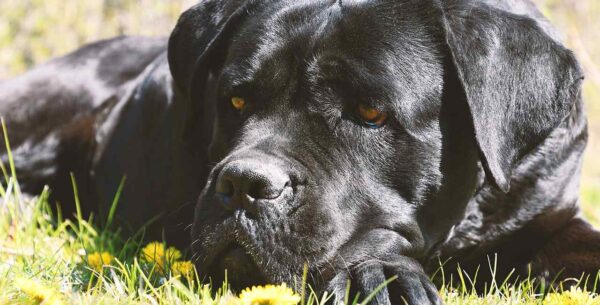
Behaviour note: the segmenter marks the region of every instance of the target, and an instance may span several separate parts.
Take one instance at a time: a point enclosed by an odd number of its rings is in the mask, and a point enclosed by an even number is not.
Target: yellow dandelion
[[[584,291],[579,288],[572,288],[568,291],[565,291],[561,293],[551,293],[547,295],[543,302],[543,305],[580,305],[584,304],[595,305],[600,305],[600,299],[595,297],[589,293]]]
[[[177,261],[172,264],[171,269],[173,276],[181,276],[189,280],[193,278],[195,274],[195,268],[194,264],[190,261]]]
[[[19,278],[15,280],[15,286],[24,293],[30,298],[34,301],[39,304],[48,305],[64,305],[61,294],[53,289],[42,284],[36,281],[28,279]]]
[[[182,256],[181,252],[177,249],[173,247],[169,247],[165,252],[165,259],[168,261],[175,261],[181,258]]]
[[[240,305],[295,305],[299,303],[301,299],[299,295],[295,293],[292,289],[287,287],[285,283],[279,285],[255,286],[251,288],[247,288],[239,295]]]
[[[156,264],[159,271],[164,272],[166,266],[170,265],[182,257],[182,255],[180,251],[173,247],[165,248],[165,244],[158,242],[152,242],[147,245],[142,249],[141,258],[142,260],[147,262]]]
[[[90,267],[94,270],[98,272],[101,272],[105,266],[109,266],[115,257],[108,252],[104,252],[100,253],[99,252],[95,252],[90,254],[87,257],[87,262]]]

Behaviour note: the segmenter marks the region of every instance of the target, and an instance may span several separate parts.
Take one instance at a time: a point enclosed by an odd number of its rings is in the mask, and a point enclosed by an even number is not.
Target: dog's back
[[[0,82],[0,115],[5,118],[21,188],[27,193],[38,194],[46,184],[52,189],[52,201],[61,201],[64,214],[69,216],[74,209],[73,200],[73,193],[69,178],[71,172],[75,174],[79,188],[86,190],[80,194],[85,197],[89,188],[89,172],[97,140],[97,127],[115,105],[117,101],[135,85],[135,80],[157,56],[166,50],[166,38],[127,37],[120,37],[93,43],[65,56],[57,58],[35,68],[16,78]],[[0,156],[5,164],[9,159],[4,145],[0,145]],[[88,202],[95,198],[81,198]]]

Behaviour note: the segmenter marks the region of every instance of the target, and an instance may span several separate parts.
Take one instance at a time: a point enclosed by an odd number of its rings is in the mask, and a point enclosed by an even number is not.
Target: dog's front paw
[[[424,272],[418,268],[413,268],[394,264],[392,265],[379,262],[367,262],[361,264],[352,270],[338,273],[330,283],[329,288],[335,299],[335,304],[351,304],[357,294],[361,304],[382,305],[394,305],[401,304],[416,305],[443,304],[437,289]],[[348,283],[350,283],[350,292],[349,297],[347,294]],[[388,281],[387,285],[381,285]]]

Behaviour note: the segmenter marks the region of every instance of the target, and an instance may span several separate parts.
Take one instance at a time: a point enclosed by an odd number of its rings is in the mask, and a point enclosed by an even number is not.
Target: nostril
[[[264,195],[266,186],[260,184],[263,184],[261,183],[255,183],[251,184],[247,191],[247,195],[255,199],[262,198],[264,198]]]
[[[217,185],[216,192],[218,196],[227,201],[234,195],[235,191],[235,189],[232,181],[228,179],[220,179]]]
[[[277,189],[270,185],[262,183],[258,182],[260,183],[253,183],[248,190],[247,195],[255,199],[274,199],[278,197],[280,193]]]
[[[284,183],[278,183],[274,181],[266,180],[264,181],[256,181],[251,184],[247,191],[247,195],[255,199],[264,199],[271,200],[280,197],[284,190],[289,186],[291,186],[291,181],[288,180]]]

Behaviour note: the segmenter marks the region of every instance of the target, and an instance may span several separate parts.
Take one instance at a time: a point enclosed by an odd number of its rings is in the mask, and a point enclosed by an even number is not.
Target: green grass
[[[34,288],[59,297],[47,299],[44,304],[58,303],[71,304],[227,304],[227,290],[216,291],[192,281],[160,274],[153,266],[139,259],[142,245],[140,236],[122,236],[111,220],[111,215],[104,219],[84,219],[80,214],[71,221],[58,212],[53,213],[47,198],[49,190],[45,190],[35,198],[27,198],[20,193],[14,166],[10,163],[0,166],[0,177],[5,176],[5,182],[0,189],[0,304],[42,304],[23,290],[28,285],[40,284],[48,289]],[[195,0],[172,0],[168,1],[100,0],[73,1],[53,0],[1,0],[0,8],[0,79],[7,79],[45,61],[51,57],[64,54],[87,42],[122,34],[168,35],[182,9],[198,1]],[[582,62],[588,76],[584,89],[591,134],[584,169],[581,201],[583,213],[595,226],[600,226],[600,163],[596,158],[600,149],[600,84],[596,78],[600,54],[600,40],[596,39],[600,8],[598,0],[536,0],[551,20],[565,34],[568,45],[584,60],[588,56],[591,60]],[[600,304],[600,300],[590,294],[576,290],[555,294],[541,294],[534,279],[515,285],[499,283],[480,297],[471,290],[474,275],[463,275],[456,287],[446,287],[440,292],[448,304]],[[88,253],[108,252],[116,257],[109,268],[104,268],[101,274],[90,269],[86,262]],[[313,298],[308,304],[318,304]]]
[[[21,194],[12,158],[9,153],[9,165],[0,164],[5,183],[0,185],[0,305],[17,304],[36,304],[51,305],[74,304],[173,304],[226,305],[241,304],[225,283],[221,288],[200,284],[198,278],[202,278],[202,270],[193,270],[189,273],[177,273],[174,260],[185,261],[178,256],[164,261],[162,266],[156,258],[149,259],[141,241],[141,233],[125,239],[113,225],[112,220],[114,213],[110,212],[100,228],[93,219],[84,219],[78,205],[76,217],[67,219],[52,210],[48,200],[48,188],[34,198]],[[546,305],[563,304],[600,304],[600,297],[575,288],[562,292],[542,288],[534,279],[516,283],[492,283],[485,294],[477,294],[473,288],[477,276],[461,273],[456,286],[446,285],[439,291],[447,304],[542,304]],[[297,294],[307,294],[305,305],[323,304],[331,296],[317,295],[308,286],[306,292],[302,291]],[[91,258],[98,253],[110,253],[114,258],[107,258],[104,267],[95,265]],[[600,193],[593,191],[584,191],[584,200],[599,202]],[[347,297],[351,304],[363,304],[367,299]],[[120,188],[116,193],[111,212],[118,203]],[[74,195],[77,199],[77,188],[73,179]]]

